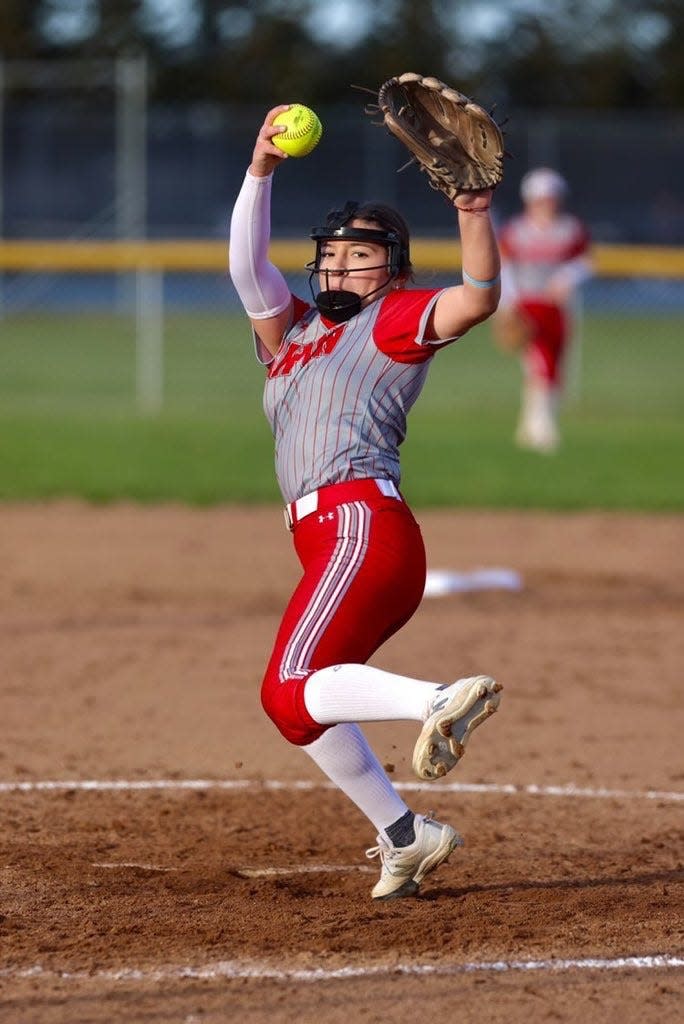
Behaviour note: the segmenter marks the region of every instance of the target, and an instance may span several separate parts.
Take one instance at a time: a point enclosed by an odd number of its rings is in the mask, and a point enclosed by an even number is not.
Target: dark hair
[[[399,248],[398,269],[400,274],[404,276],[410,276],[413,270],[410,257],[410,233],[408,225],[403,216],[394,208],[386,204],[378,202],[364,202],[348,201],[341,210],[332,210],[328,213],[325,226],[331,230],[341,227],[356,219],[378,224],[382,230],[393,234],[399,239]]]

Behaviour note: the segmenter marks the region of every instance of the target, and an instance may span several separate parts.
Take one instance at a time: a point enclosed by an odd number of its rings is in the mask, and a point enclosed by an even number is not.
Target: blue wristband
[[[492,279],[483,281],[474,278],[465,271],[465,269],[462,269],[462,275],[465,282],[477,288],[484,289],[493,287],[500,282],[500,274],[498,274]]]

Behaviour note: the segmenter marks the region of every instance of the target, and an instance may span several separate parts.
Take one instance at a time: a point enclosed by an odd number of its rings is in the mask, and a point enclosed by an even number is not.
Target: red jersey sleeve
[[[578,219],[575,219],[575,235],[569,250],[567,258],[572,259],[586,254],[589,250],[591,241],[589,232],[585,224]]]
[[[311,307],[311,304],[293,294],[293,310],[291,323],[289,329],[293,326],[308,312]]]
[[[390,293],[382,301],[382,306],[373,331],[373,339],[378,349],[396,361],[402,363],[419,363],[429,360],[436,350],[456,339],[440,341],[425,341],[424,336],[430,314],[442,289],[401,289]]]
[[[275,358],[263,344],[258,335],[258,332],[253,331],[253,335],[256,357],[259,363],[269,368]],[[293,327],[305,314],[311,308],[310,304],[293,294],[293,308],[291,321],[285,333]]]

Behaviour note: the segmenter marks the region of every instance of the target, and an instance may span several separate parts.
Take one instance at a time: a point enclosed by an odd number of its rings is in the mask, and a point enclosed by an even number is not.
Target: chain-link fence
[[[204,103],[170,107],[146,104],[144,63],[122,59],[113,63],[77,64],[7,62],[0,70],[0,232],[7,237],[223,237],[232,201],[244,173],[264,110]],[[615,112],[547,113],[507,110],[506,145],[511,154],[496,205],[501,218],[517,208],[519,180],[530,166],[549,164],[561,170],[571,184],[573,209],[587,221],[596,241],[684,244],[684,114],[643,117]],[[365,113],[363,95],[351,93],[348,102],[318,110],[325,128],[321,144],[305,161],[290,161],[279,173],[273,226],[276,235],[298,236],[344,198],[381,198],[403,210],[415,235],[444,235],[453,230],[450,212],[412,166],[397,174],[406,161],[406,151]]]
[[[0,226],[5,239],[204,239],[215,244],[227,238],[227,223],[265,110],[207,104],[146,108],[143,66],[121,61],[89,71],[70,66],[68,75],[54,65],[42,80],[42,65],[14,69],[5,65],[0,116],[1,139]],[[0,308],[4,315],[5,402],[38,401],[57,391],[42,373],[50,348],[78,353],[69,364],[83,379],[61,377],[59,385],[68,402],[68,388],[94,396],[107,392],[107,344],[122,357],[110,380],[120,382],[120,397],[137,392],[141,406],[155,409],[173,389],[173,359],[184,366],[182,392],[195,380],[199,402],[224,370],[193,375],[185,359],[199,336],[212,339],[211,352],[219,352],[223,318],[239,313],[236,297],[224,269],[201,274],[177,272],[135,281],[130,273],[55,273],[35,266],[29,270],[0,272]],[[684,115],[644,119],[616,113],[543,114],[509,110],[506,141],[512,155],[494,205],[501,220],[518,209],[518,183],[528,168],[543,163],[558,167],[571,183],[570,207],[588,223],[594,242],[684,246]],[[380,198],[402,209],[416,238],[456,238],[453,213],[412,165],[401,171],[407,153],[363,111],[363,98],[346,103],[319,109],[325,132],[318,148],[304,160],[289,160],[279,169],[274,192],[273,235],[279,239],[303,239],[328,210],[348,198]],[[620,337],[628,320],[638,333],[651,317],[665,318],[674,337],[683,328],[684,278],[642,276],[637,263],[621,277],[596,277],[583,290],[584,317],[601,319],[600,337]],[[230,365],[232,382],[252,379],[252,365]],[[439,285],[455,280],[427,270],[418,283]],[[289,278],[294,291],[307,295],[306,276],[293,271]]]

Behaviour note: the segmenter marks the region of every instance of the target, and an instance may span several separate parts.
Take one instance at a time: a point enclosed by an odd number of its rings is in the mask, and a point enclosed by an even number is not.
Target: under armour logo
[[[330,521],[334,519],[334,513],[331,511],[325,514],[320,514],[318,517],[318,522],[323,524],[326,520]]]

